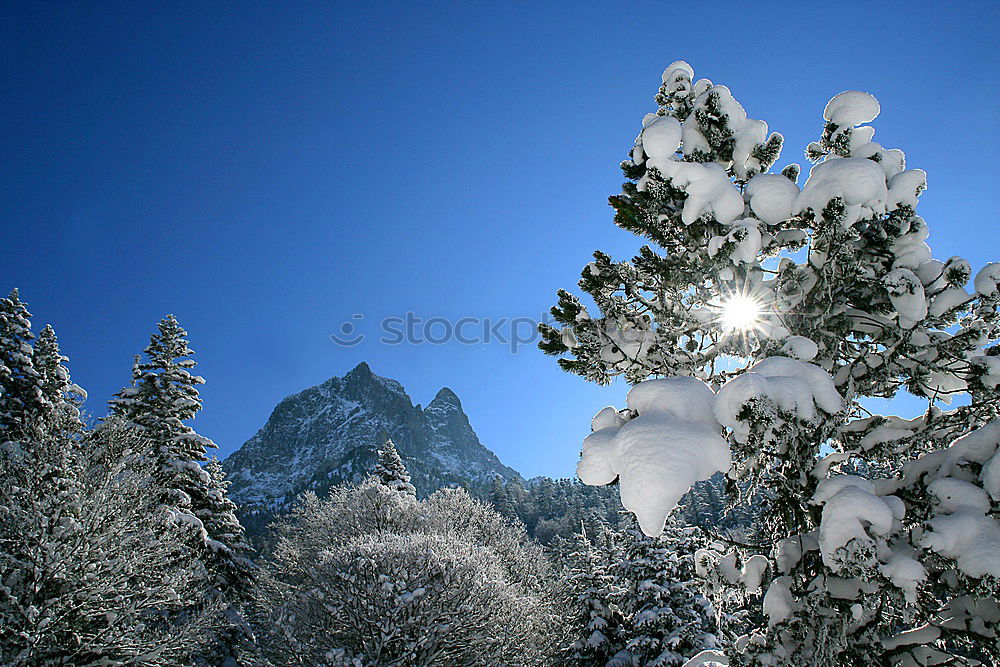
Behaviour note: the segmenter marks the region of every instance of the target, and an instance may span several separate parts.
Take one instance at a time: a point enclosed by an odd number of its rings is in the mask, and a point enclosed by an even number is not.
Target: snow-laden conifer
[[[31,343],[34,337],[31,331],[31,315],[25,303],[20,300],[18,289],[13,288],[7,297],[0,299],[0,441],[8,437],[16,437],[18,430],[26,425],[34,414],[41,410],[45,401],[42,390],[42,379],[33,364]]]
[[[374,476],[384,485],[394,490],[416,496],[415,488],[410,481],[410,476],[391,438],[387,438],[385,442],[379,449],[377,453],[378,458],[373,471]]]
[[[542,350],[559,356],[562,368],[602,383],[622,374],[632,384],[624,409],[606,408],[594,418],[577,473],[588,484],[619,483],[622,501],[649,536],[661,533],[667,515],[693,483],[720,472],[766,502],[757,534],[772,539],[763,549],[735,546],[717,562],[726,569],[725,586],[746,589],[745,567],[765,593],[754,618],[761,619],[729,651],[731,663],[823,665],[872,660],[904,665],[947,660],[997,661],[1000,474],[1000,357],[997,353],[1000,262],[974,269],[964,258],[934,259],[927,244],[928,224],[916,211],[928,177],[919,169],[907,168],[903,152],[872,141],[879,104],[870,94],[852,90],[836,95],[826,107],[821,135],[805,152],[814,165],[800,188],[798,164],[769,174],[782,142],[762,121],[752,120],[726,87],[695,77],[691,66],[679,61],[665,70],[656,112],[648,115],[623,170],[628,180],[612,200],[616,224],[650,240],[631,261],[618,262],[598,251],[579,281],[593,306],[562,290],[553,313],[560,328],[542,325]],[[927,411],[915,419],[870,414],[862,402],[869,397],[891,398],[904,390],[927,401]]]
[[[80,416],[80,408],[86,397],[86,392],[71,380],[68,369],[65,364],[70,359],[61,353],[55,332],[51,325],[45,325],[34,344],[31,363],[38,374],[44,413],[60,422],[62,427],[74,432],[82,432],[83,426]]]

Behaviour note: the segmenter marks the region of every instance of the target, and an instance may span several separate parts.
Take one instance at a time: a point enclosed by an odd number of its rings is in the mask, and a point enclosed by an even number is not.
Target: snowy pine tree
[[[621,636],[625,644],[624,651],[632,664],[653,667],[681,666],[689,658],[701,651],[718,647],[715,631],[714,613],[709,601],[700,591],[695,577],[694,554],[702,543],[698,529],[671,525],[657,538],[644,536],[635,525],[626,531],[623,557],[614,569],[615,576],[625,587],[618,607],[626,618]]]
[[[55,332],[51,325],[46,325],[39,335],[33,349],[32,364],[38,374],[45,413],[59,422],[60,427],[73,432],[81,432],[84,427],[80,417],[80,408],[86,397],[86,392],[72,382],[65,363],[69,359],[61,353]]]
[[[566,576],[570,597],[567,604],[571,618],[574,637],[567,650],[567,656],[571,664],[583,666],[606,665],[624,649],[623,630],[625,619],[617,604],[626,590],[613,574],[613,569],[623,556],[619,541],[620,535],[604,525],[599,528],[593,542],[583,528],[572,540],[566,564]]]
[[[191,529],[196,552],[211,581],[210,598],[225,601],[231,621],[222,629],[220,637],[226,645],[207,658],[213,662],[220,662],[237,650],[240,601],[248,595],[253,583],[253,566],[247,556],[249,548],[236,515],[236,507],[226,495],[227,484],[219,464],[203,466],[207,459],[207,449],[216,447],[215,443],[197,433],[188,423],[202,407],[197,388],[205,380],[189,371],[196,365],[184,331],[172,314],[160,321],[145,350],[146,361],[134,363],[132,385],[121,390],[111,402],[112,412],[143,437],[154,443],[159,486],[164,490],[163,503],[173,514],[176,522]]]
[[[561,328],[541,325],[542,347],[567,370],[601,383],[621,374],[633,384],[624,409],[606,408],[594,418],[577,472],[586,484],[619,483],[622,501],[649,536],[661,533],[667,515],[693,483],[721,471],[766,501],[758,534],[771,538],[765,564],[740,545],[720,565],[744,564],[721,579],[736,590],[764,582],[766,593],[755,617],[763,620],[729,650],[731,664],[830,665],[869,660],[901,665],[999,659],[1000,453],[999,262],[975,272],[964,259],[935,260],[926,244],[928,225],[915,211],[927,177],[920,169],[906,169],[903,152],[872,142],[879,104],[869,93],[841,92],[826,106],[821,137],[806,150],[814,165],[800,189],[798,164],[767,174],[783,143],[762,121],[750,119],[726,87],[695,77],[691,66],[677,61],[665,70],[655,113],[648,114],[623,171],[628,181],[612,200],[616,224],[650,240],[631,262],[617,262],[597,251],[578,283],[598,310],[563,290],[552,312]],[[912,419],[872,414],[861,403],[867,397],[891,398],[903,390],[928,401],[925,415]],[[940,405],[964,395],[952,408]]]
[[[44,407],[44,396],[42,390],[42,379],[33,364],[31,342],[34,337],[31,331],[31,315],[15,287],[6,298],[0,299],[0,441],[13,437],[31,420],[32,416]]]
[[[410,482],[410,476],[391,438],[388,438],[377,452],[378,458],[372,474],[384,485],[394,490],[416,496],[416,489]]]

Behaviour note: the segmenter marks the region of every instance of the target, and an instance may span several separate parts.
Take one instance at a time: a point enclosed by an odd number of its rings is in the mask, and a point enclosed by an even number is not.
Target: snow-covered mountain
[[[280,401],[263,427],[223,463],[231,483],[230,494],[240,505],[280,505],[303,490],[311,489],[321,493],[332,484],[360,479],[372,469],[376,449],[388,436],[393,439],[409,470],[419,494],[424,495],[446,485],[482,482],[496,475],[506,479],[518,477],[518,473],[500,462],[496,455],[480,443],[454,391],[443,387],[425,408],[414,404],[398,381],[375,375],[366,363],[361,363],[342,378],[335,377]]]

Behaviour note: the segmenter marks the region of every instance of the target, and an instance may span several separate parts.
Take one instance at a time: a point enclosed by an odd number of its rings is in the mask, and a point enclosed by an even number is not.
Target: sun
[[[761,305],[755,298],[742,294],[734,294],[723,301],[720,307],[720,320],[724,329],[731,331],[746,331],[754,328],[759,321],[762,312]]]

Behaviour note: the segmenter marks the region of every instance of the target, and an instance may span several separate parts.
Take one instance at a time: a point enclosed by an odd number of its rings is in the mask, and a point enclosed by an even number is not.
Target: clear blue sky
[[[927,3],[444,3],[401,5],[329,3],[9,3],[2,5],[0,105],[0,290],[18,285],[37,319],[55,325],[75,377],[90,393],[89,409],[103,415],[105,399],[128,380],[132,356],[144,347],[157,319],[172,311],[189,331],[202,375],[205,408],[194,424],[228,455],[259,428],[279,399],[368,360],[375,372],[401,380],[415,402],[427,403],[443,384],[458,392],[483,442],[524,474],[570,475],[592,415],[602,405],[624,402],[621,388],[599,389],[563,372],[530,346],[513,356],[504,345],[381,345],[377,321],[411,311],[422,317],[537,317],[553,303],[556,288],[572,287],[594,248],[630,257],[638,242],[613,226],[606,199],[622,182],[617,166],[630,147],[667,63],[683,57],[702,75],[729,86],[751,114],[787,137],[781,164],[803,161],[801,148],[820,133],[822,107],[834,93],[854,88],[873,92],[883,103],[875,140],[906,151],[909,166],[928,170],[930,187],[921,202],[936,257],[966,256],[976,268],[1000,257],[996,173],[998,149],[998,7],[995,2]],[[353,348],[336,347],[327,337],[358,312],[367,341]]]

